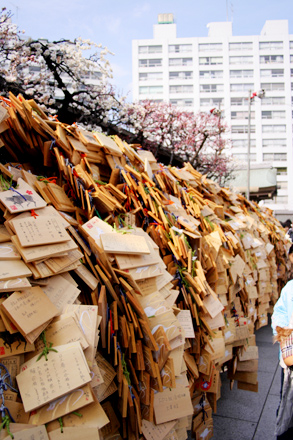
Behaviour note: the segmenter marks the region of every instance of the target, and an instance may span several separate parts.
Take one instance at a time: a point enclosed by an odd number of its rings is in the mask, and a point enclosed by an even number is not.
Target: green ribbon
[[[12,439],[14,439],[14,435],[11,433],[10,428],[10,417],[7,415],[6,415],[2,418],[2,422],[0,426],[0,431],[4,428],[6,427],[7,432]]]
[[[44,345],[45,345],[43,350],[38,357],[37,360],[38,361],[44,356],[46,361],[48,361],[48,356],[47,356],[50,351],[57,352],[58,352],[57,350],[52,348],[53,343],[50,342],[48,347],[45,334],[45,331],[43,331],[40,336],[40,339],[43,341]]]
[[[9,181],[4,178],[2,174],[0,174],[0,181],[2,188],[6,189],[4,190],[9,190],[12,186],[13,178],[12,180],[12,176],[10,181]]]
[[[64,427],[62,417],[59,417],[58,420],[60,426],[61,432],[62,434],[63,432],[63,425]]]
[[[126,378],[129,385],[131,385],[130,376],[130,374],[127,368],[127,365],[125,359],[125,355],[123,352],[122,357],[122,363],[123,373]]]

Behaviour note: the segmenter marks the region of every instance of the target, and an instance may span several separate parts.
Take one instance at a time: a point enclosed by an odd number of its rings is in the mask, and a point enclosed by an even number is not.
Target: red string
[[[0,100],[1,100],[7,104],[7,105],[11,106],[11,101],[8,99],[2,96],[0,96]]]
[[[43,181],[48,181],[50,183],[56,184],[57,178],[58,177],[49,177],[47,178],[41,178],[38,180]]]
[[[112,312],[110,309],[110,322],[111,334],[112,336],[115,332],[114,333],[113,322],[112,316]]]
[[[71,197],[75,199],[76,199],[75,193],[74,193],[72,188],[70,188],[67,195],[68,195],[69,199]]]
[[[38,215],[34,210],[35,209],[32,209],[31,212],[31,217],[32,215],[35,219]]]
[[[129,211],[130,209],[130,203],[129,198],[128,196],[127,201],[125,205],[126,210]]]
[[[127,196],[127,200],[125,204],[125,207],[127,211],[130,211],[131,206],[130,203],[130,194],[129,196],[130,192],[128,187],[126,184],[125,189],[125,193]]]

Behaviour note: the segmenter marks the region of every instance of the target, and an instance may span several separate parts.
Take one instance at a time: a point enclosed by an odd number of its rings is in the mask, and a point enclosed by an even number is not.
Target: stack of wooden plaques
[[[0,137],[13,162],[0,164],[0,206],[2,213],[0,229],[0,291],[3,295],[0,301],[0,356],[3,376],[7,367],[14,389],[4,393],[5,404],[14,420],[9,426],[16,438],[28,438],[32,435],[46,439],[88,438],[93,439],[186,439],[189,429],[196,439],[210,439],[213,434],[212,411],[216,411],[221,392],[221,373],[226,369],[232,385],[236,379],[239,388],[257,392],[258,355],[254,331],[265,325],[290,268],[287,256],[289,245],[282,227],[269,210],[264,209],[201,175],[188,164],[181,169],[159,165],[151,152],[141,150],[139,145],[129,145],[116,136],[110,137],[51,120],[39,109],[35,102],[11,95],[11,103],[2,105],[4,118],[0,122]]]

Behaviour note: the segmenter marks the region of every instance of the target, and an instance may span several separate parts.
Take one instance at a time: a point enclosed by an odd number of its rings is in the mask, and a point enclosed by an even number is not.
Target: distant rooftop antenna
[[[14,6],[16,10],[16,20],[18,20],[18,12],[20,8],[19,7],[19,6],[11,2],[9,3]]]
[[[233,18],[234,10],[234,6],[232,2],[230,3],[231,13],[231,21],[233,24]]]

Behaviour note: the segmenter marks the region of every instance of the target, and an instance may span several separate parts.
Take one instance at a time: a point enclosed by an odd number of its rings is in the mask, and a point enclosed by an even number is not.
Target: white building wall
[[[269,206],[274,209],[293,209],[293,191],[288,191],[293,185],[292,113],[292,104],[293,62],[293,35],[288,35],[288,20],[272,20],[266,22],[259,36],[232,36],[232,24],[228,22],[208,24],[208,37],[192,38],[176,38],[176,24],[154,24],[154,39],[133,41],[133,95],[134,101],[150,99],[176,103],[190,111],[208,111],[215,107],[220,107],[228,124],[231,128],[231,136],[233,144],[232,155],[242,161],[247,158],[247,132],[248,90],[257,91],[265,84],[266,94],[263,101],[256,98],[252,106],[251,161],[266,162],[278,168],[278,182],[280,187],[276,200]],[[147,61],[148,65],[139,68],[140,60],[161,60],[161,64],[154,67],[151,61]],[[153,46],[162,46],[161,52],[152,53]],[[178,45],[175,52],[168,51],[171,45]],[[260,62],[260,56],[269,57],[264,64]],[[138,49],[147,46],[151,53],[141,53],[146,49]],[[236,100],[241,105],[231,105],[231,99]],[[200,64],[208,57],[211,64]],[[191,45],[189,53],[182,50],[189,47],[180,45]],[[181,72],[179,77],[174,79],[175,72]],[[230,43],[241,43],[237,46],[231,47]],[[231,77],[230,71],[238,71],[236,74]],[[245,77],[241,77],[239,71],[243,71]],[[180,62],[184,65],[173,65]],[[201,46],[207,43],[211,46]],[[145,74],[151,74],[147,79]],[[224,101],[219,104],[219,98]],[[175,91],[173,86],[178,86]],[[221,46],[215,46],[219,42]],[[274,58],[278,56],[284,59]],[[209,77],[209,72],[213,72]]]

